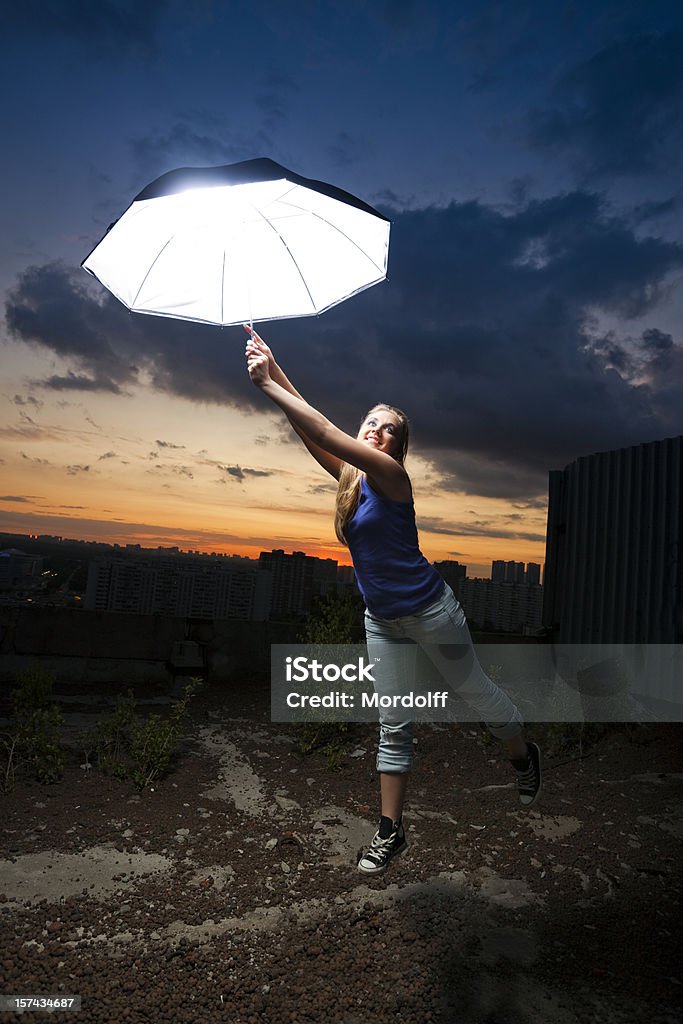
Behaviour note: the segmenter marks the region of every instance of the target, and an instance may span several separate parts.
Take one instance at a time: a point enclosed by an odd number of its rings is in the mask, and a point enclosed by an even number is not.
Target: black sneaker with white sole
[[[382,873],[386,868],[391,860],[404,852],[407,847],[404,828],[401,820],[394,822],[389,818],[383,816],[380,821],[380,825],[371,843],[369,850],[361,856],[357,866],[359,871],[364,874],[373,875]]]
[[[526,810],[534,805],[540,798],[542,790],[542,761],[540,748],[536,743],[527,742],[527,760],[513,760],[512,763],[517,772],[518,794],[520,803]]]

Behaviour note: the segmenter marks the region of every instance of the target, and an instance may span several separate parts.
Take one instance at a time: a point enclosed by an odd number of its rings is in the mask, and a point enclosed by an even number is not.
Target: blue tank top
[[[397,618],[416,613],[438,599],[444,587],[444,580],[420,552],[413,503],[388,500],[381,497],[373,491],[363,475],[359,504],[354,514],[347,524],[344,532],[351,555],[359,588],[369,611],[380,618]]]

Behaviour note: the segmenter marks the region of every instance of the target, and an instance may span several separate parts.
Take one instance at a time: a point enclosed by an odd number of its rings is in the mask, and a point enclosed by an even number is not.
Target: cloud
[[[435,487],[520,501],[542,500],[547,491],[547,472],[582,455],[682,433],[683,348],[658,323],[658,303],[666,296],[672,274],[683,266],[683,246],[637,233],[628,212],[616,215],[598,194],[579,191],[530,202],[506,213],[478,202],[393,212],[389,280],[318,317],[271,323],[263,332],[303,395],[344,429],[355,434],[362,413],[378,400],[404,407],[413,421],[413,448],[432,465]],[[246,416],[254,410],[272,415],[275,433],[287,424],[249,381],[244,369],[240,331],[130,314],[109,293],[84,287],[83,274],[55,264],[27,269],[7,301],[7,319],[15,337],[57,354],[77,373],[130,385],[142,371],[155,389],[195,401],[238,406]],[[248,472],[238,465],[221,467],[229,478],[243,481]],[[609,337],[597,327],[606,314],[616,326]],[[639,334],[633,338],[628,323],[637,317]]]
[[[664,200],[658,201],[650,201],[639,204],[634,208],[633,213],[634,223],[638,224],[664,217],[669,217],[678,213],[682,206],[681,195],[675,195]]]
[[[13,399],[14,404],[19,407],[31,406],[38,410],[43,407],[44,403],[33,396],[28,395],[25,399],[23,396],[16,394]]]
[[[186,448],[186,446],[173,443],[162,440],[156,440],[155,442],[158,447],[162,449],[169,449],[180,450]]]
[[[29,503],[30,499],[23,496],[4,495],[0,497],[0,501],[14,503]]]
[[[539,498],[520,503],[513,503],[512,507],[522,510],[547,510],[548,503],[547,498]]]
[[[649,328],[642,333],[638,342],[639,347],[645,352],[659,356],[672,352],[674,348],[674,343],[672,335],[655,328]]]
[[[32,463],[40,465],[50,465],[49,461],[46,459],[35,457],[31,457],[22,451],[20,454],[21,458]]]
[[[615,41],[565,73],[555,85],[551,105],[530,115],[528,139],[537,148],[572,157],[582,172],[591,175],[609,175],[640,174],[660,168],[670,155],[668,142],[679,139],[683,120],[683,32],[637,34]]]
[[[116,452],[109,451],[98,457],[98,461],[102,461],[118,457]]]
[[[322,494],[326,495],[331,494],[336,494],[337,490],[337,485],[332,483],[329,484],[325,483],[320,483],[312,486],[308,488],[308,493],[316,495]]]
[[[450,536],[489,537],[502,538],[508,540],[545,541],[546,537],[545,532],[536,534],[524,531],[518,531],[507,529],[503,526],[485,521],[469,523],[455,523],[434,517],[419,517],[418,526],[420,531]]]
[[[73,464],[66,467],[67,473],[70,475],[78,475],[82,473],[86,473],[90,471],[90,465]]]
[[[116,349],[117,331],[126,324],[122,305],[118,311],[111,303],[98,301],[82,273],[79,277],[58,262],[28,268],[21,276],[19,286],[9,293],[5,311],[7,326],[11,335],[31,344],[47,348],[76,364],[78,372],[71,371],[65,376],[53,376],[38,384],[54,390],[99,390],[119,392],[122,384],[129,384],[137,380],[137,369],[130,360],[124,360]],[[125,334],[134,335],[135,326],[129,327]]]
[[[221,465],[219,463],[218,468],[226,473],[232,479],[237,480],[241,485],[248,476],[254,478],[263,477],[268,477],[273,475],[273,471],[258,470],[246,467]],[[225,482],[223,479],[221,482]]]
[[[405,210],[419,208],[419,204],[415,194],[400,194],[389,188],[384,188],[373,193],[370,197],[372,205],[379,209],[384,208],[389,208],[395,210]]]
[[[33,385],[52,390],[61,391],[66,390],[81,391],[110,392],[116,394],[123,394],[122,389],[116,383],[106,376],[92,377],[71,372],[65,375],[53,375],[47,379],[33,381]]]
[[[16,426],[0,427],[0,438],[4,438],[14,440],[26,440],[30,441],[45,440],[50,440],[54,439],[55,435],[51,430],[38,426],[27,424]]]
[[[187,379],[186,396],[200,401],[229,402],[234,398],[226,381],[233,367],[224,332],[219,328],[133,314],[83,273],[59,261],[26,268],[7,297],[5,312],[10,338],[50,351],[75,367],[65,375],[36,382],[40,386],[61,390],[123,392],[124,386],[138,383],[141,370],[147,371],[156,390],[175,392],[176,382],[182,375]],[[254,389],[244,381],[240,360],[241,391],[255,403]],[[204,347],[210,359],[195,360],[196,352]],[[225,390],[220,387],[220,380],[226,380]]]
[[[65,35],[78,39],[92,49],[110,55],[129,53],[148,55],[154,50],[156,36],[162,16],[169,6],[168,0],[147,0],[142,4],[135,0],[98,0],[97,4],[86,0],[62,0],[58,3],[45,3],[40,0],[25,0],[20,4],[10,5],[3,17],[5,32],[10,28],[48,36]]]
[[[150,469],[146,470],[147,473],[155,473],[155,471],[159,471],[161,473],[171,473],[175,475],[185,477],[190,479],[194,479],[194,475],[192,470],[190,467],[182,465],[167,465],[157,464]]]

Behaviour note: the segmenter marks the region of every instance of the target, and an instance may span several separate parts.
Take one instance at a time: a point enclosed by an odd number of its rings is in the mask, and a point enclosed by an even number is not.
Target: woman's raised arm
[[[247,344],[247,358],[249,358],[250,346],[255,350],[268,358],[268,371],[272,381],[280,385],[283,389],[302,401],[305,401],[276,361],[270,348],[251,327],[244,325],[250,336],[250,340]],[[340,459],[326,451],[312,441],[301,428],[288,416],[291,425],[302,441],[309,452],[322,468],[323,468],[338,481],[342,463]]]
[[[352,464],[367,474],[371,481],[376,482],[383,496],[390,500],[409,501],[412,496],[409,479],[403,468],[392,456],[359,441],[338,428],[321,413],[296,394],[287,390],[270,377],[268,356],[251,341],[247,343],[247,359],[250,378],[286,415],[295,428],[316,447],[338,460]]]

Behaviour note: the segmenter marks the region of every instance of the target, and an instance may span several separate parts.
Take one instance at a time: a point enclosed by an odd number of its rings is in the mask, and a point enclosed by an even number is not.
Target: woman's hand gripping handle
[[[256,333],[246,325],[244,325],[250,336],[246,344],[245,353],[247,361],[247,367],[250,378],[255,385],[262,388],[274,378],[270,368],[276,369],[276,364],[270,349]]]

